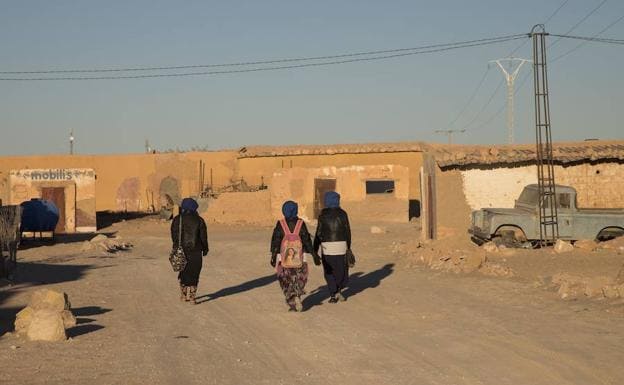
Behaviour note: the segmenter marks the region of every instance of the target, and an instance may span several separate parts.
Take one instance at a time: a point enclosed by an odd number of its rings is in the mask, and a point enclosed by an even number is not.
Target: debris
[[[555,244],[554,249],[555,252],[560,254],[570,252],[574,250],[574,246],[568,242],[560,239],[558,239]]]
[[[84,241],[81,246],[81,247],[80,251],[83,252],[92,251],[95,247],[93,243],[89,241]]]
[[[492,253],[500,251],[497,245],[493,242],[488,242],[486,243],[485,243],[481,246],[484,251]]]
[[[91,243],[98,243],[106,241],[109,238],[105,235],[103,234],[99,234],[90,240]]]
[[[574,243],[574,247],[582,250],[593,251],[597,248],[598,244],[593,240],[585,239],[583,240],[578,240]]]

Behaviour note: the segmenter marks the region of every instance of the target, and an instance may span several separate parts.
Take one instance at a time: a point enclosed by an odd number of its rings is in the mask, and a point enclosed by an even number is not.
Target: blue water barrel
[[[59,210],[53,202],[36,198],[34,198],[29,201],[21,203],[22,211],[20,232],[47,232],[54,231],[59,220]]]

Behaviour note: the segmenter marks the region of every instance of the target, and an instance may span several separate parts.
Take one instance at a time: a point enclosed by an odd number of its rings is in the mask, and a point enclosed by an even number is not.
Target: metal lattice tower
[[[503,73],[507,87],[507,117],[508,139],[509,144],[514,144],[514,83],[521,68],[526,62],[530,62],[530,60],[510,57],[491,61],[490,63],[496,63]]]
[[[533,44],[533,61],[535,104],[536,144],[539,202],[540,242],[542,246],[553,243],[559,238],[557,202],[554,168],[549,102],[546,56],[546,35],[544,25],[536,25],[531,32]]]

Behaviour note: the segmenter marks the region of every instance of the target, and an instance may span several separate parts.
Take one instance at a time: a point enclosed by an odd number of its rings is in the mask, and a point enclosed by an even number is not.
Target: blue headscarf
[[[197,202],[194,199],[190,198],[184,198],[181,203],[181,208],[186,211],[191,212],[196,212],[199,206]]]
[[[296,202],[292,201],[287,201],[283,204],[282,208],[282,212],[285,218],[288,219],[297,218],[298,214],[298,206]]]
[[[334,191],[330,191],[325,193],[324,198],[324,203],[326,208],[338,208],[340,205],[340,195]]]

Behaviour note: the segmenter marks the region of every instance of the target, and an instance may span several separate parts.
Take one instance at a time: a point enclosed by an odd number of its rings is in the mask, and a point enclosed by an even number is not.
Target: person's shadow
[[[385,265],[378,269],[368,273],[359,272],[349,275],[349,283],[346,289],[343,290],[343,295],[348,298],[358,294],[367,289],[379,286],[380,282],[394,272],[394,264],[390,263]],[[319,287],[310,293],[302,302],[302,311],[306,311],[315,306],[321,305],[325,300],[329,299],[329,292],[326,285]]]
[[[213,293],[199,296],[196,298],[197,304],[201,303],[206,302],[217,299],[223,297],[233,295],[255,289],[264,286],[269,285],[277,280],[276,274],[271,274],[266,276],[259,278],[254,279],[235,286],[227,287]]]

